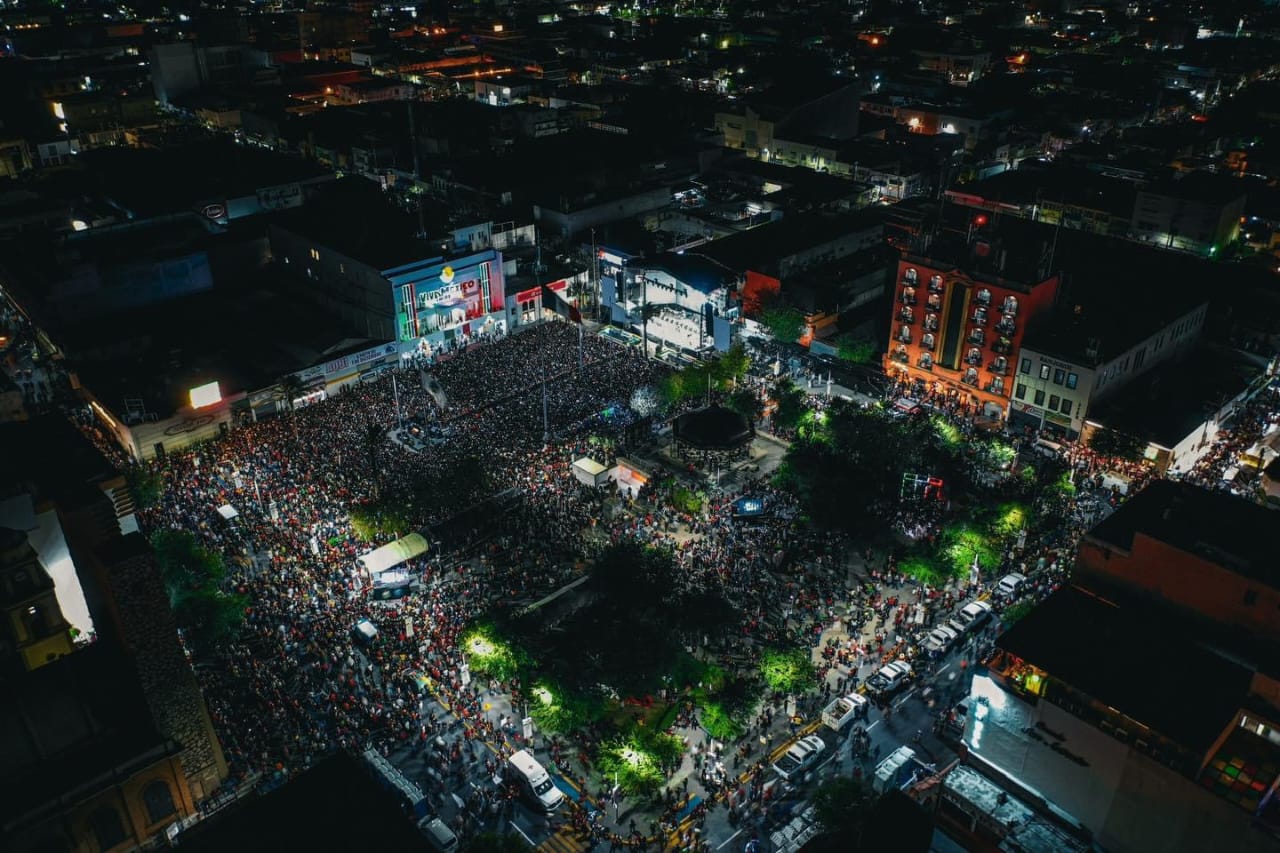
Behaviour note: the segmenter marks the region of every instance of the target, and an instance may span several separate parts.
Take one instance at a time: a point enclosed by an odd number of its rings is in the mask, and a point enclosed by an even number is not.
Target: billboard
[[[219,384],[217,381],[192,388],[189,392],[190,404],[193,409],[198,409],[214,405],[222,401]]]

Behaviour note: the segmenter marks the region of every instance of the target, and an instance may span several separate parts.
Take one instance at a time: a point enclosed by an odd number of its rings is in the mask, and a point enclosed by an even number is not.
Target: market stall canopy
[[[735,449],[749,442],[753,435],[753,430],[747,419],[738,413],[718,405],[714,405],[684,414],[675,420],[673,433],[678,442],[694,449],[713,451],[727,451]]]
[[[372,575],[379,574],[428,551],[428,542],[422,535],[414,533],[379,548],[360,557],[359,561],[365,570]]]

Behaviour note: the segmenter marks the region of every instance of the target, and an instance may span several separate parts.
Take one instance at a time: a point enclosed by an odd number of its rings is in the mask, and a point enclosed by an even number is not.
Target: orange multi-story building
[[[888,351],[883,359],[888,376],[914,384],[920,394],[934,393],[960,399],[978,416],[1001,420],[1006,416],[1017,373],[1017,357],[1028,321],[1052,305],[1059,283],[1058,276],[1035,276],[1032,284],[981,271],[988,265],[1001,270],[1004,265],[989,244],[975,244],[972,263],[963,265],[907,254],[900,260],[894,290]]]

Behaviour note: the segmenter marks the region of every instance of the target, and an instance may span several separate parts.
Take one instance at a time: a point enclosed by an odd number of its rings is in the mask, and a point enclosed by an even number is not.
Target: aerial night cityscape
[[[0,0],[0,853],[401,853],[956,853],[1280,853],[1280,0],[428,0]]]

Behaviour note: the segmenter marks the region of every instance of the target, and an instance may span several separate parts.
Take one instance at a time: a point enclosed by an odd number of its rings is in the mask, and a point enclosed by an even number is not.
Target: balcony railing
[[[905,307],[898,313],[898,319],[904,323],[913,324],[915,320],[914,312],[909,308],[911,307]]]
[[[936,336],[929,334],[924,336],[923,335],[920,346],[925,349],[931,351],[935,349],[936,345]]]
[[[981,330],[974,330],[967,336],[967,340],[970,344],[981,345],[984,343],[984,336]]]
[[[1003,314],[1008,317],[1016,317],[1018,308],[1018,306],[1014,303],[1005,302],[1000,309]]]
[[[975,304],[982,306],[989,306],[991,303],[991,297],[990,293],[979,293],[974,296]]]
[[[994,394],[1003,395],[1004,393],[1004,389],[1003,385],[993,382],[989,382],[984,389],[986,392]]]
[[[892,360],[905,364],[909,363],[909,354],[904,351],[900,352],[893,352],[890,356]]]
[[[939,324],[936,317],[925,317],[924,328],[926,331],[935,332],[938,330]]]
[[[932,371],[934,363],[931,359],[922,358],[917,361],[917,366],[921,369]]]
[[[1012,343],[1006,340],[998,340],[991,345],[991,350],[997,354],[1006,355],[1012,355]]]
[[[985,325],[988,320],[988,316],[985,311],[975,311],[971,316],[972,322],[978,325]]]
[[[933,279],[929,282],[928,289],[930,293],[940,294],[944,291],[945,287],[940,278],[936,279]]]
[[[899,299],[903,305],[913,306],[917,304],[917,299],[914,295],[910,295],[904,292]]]
[[[903,283],[914,286],[918,283],[918,273],[909,269],[908,271],[904,272],[903,279]]]
[[[995,329],[999,334],[1008,335],[1012,335],[1016,330],[1016,326],[1014,322],[1006,318],[996,324]]]
[[[926,305],[929,310],[936,311],[941,310],[941,299],[936,296],[930,296],[927,301]]]
[[[912,337],[909,333],[905,334],[899,333],[896,337],[897,341],[904,344],[910,344],[912,340]]]
[[[979,378],[975,375],[965,375],[961,381],[966,384],[976,387],[979,385]]]
[[[990,372],[1001,376],[1005,376],[1009,374],[1009,368],[1008,363],[993,362],[987,366]]]
[[[982,359],[980,355],[966,355],[963,360],[966,364],[973,366],[980,366],[982,362]]]

